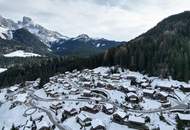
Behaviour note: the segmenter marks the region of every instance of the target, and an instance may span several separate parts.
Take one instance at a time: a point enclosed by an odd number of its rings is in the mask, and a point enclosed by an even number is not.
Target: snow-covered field
[[[4,54],[5,57],[40,57],[40,55],[38,54],[27,52],[26,52],[22,50],[18,50],[7,54]]]
[[[190,93],[182,91],[181,86],[188,86],[189,84],[182,82],[166,79],[162,80],[155,77],[148,77],[137,72],[133,72],[128,70],[122,72],[119,68],[117,74],[112,74],[110,70],[111,68],[100,67],[93,70],[86,69],[82,71],[65,72],[65,74],[62,74],[51,77],[49,83],[45,84],[43,88],[39,89],[36,88],[40,80],[26,82],[25,87],[20,87],[19,84],[11,87],[0,90],[0,129],[9,130],[13,124],[20,129],[30,130],[34,127],[38,129],[42,127],[55,127],[55,130],[61,129],[70,130],[80,130],[81,126],[77,121],[79,118],[84,123],[89,120],[91,125],[85,126],[86,130],[89,130],[93,127],[99,126],[103,127],[107,130],[133,130],[141,128],[142,129],[148,128],[149,129],[159,128],[162,130],[172,130],[176,128],[176,122],[175,118],[178,113],[173,110],[177,110],[183,112],[184,110],[188,111],[189,107],[188,105],[190,97],[189,98]],[[116,119],[116,114],[119,118],[120,124]],[[160,120],[161,115],[163,116],[164,120]],[[151,120],[146,121],[147,117]],[[136,126],[135,123],[141,123]],[[109,115],[106,111],[111,112]],[[133,82],[129,82],[135,79]]]

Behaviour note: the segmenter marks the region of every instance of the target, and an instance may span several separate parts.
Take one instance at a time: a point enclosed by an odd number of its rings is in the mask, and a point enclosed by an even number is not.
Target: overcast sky
[[[87,34],[92,37],[103,37],[109,39],[119,40],[123,40],[127,41],[133,38],[146,31],[155,25],[164,18],[170,15],[185,11],[186,10],[190,10],[190,0],[0,0],[0,12],[2,16],[16,20],[21,20],[23,16],[28,16],[32,18],[35,22],[41,24],[49,29],[58,31],[64,35],[72,37],[83,33]]]

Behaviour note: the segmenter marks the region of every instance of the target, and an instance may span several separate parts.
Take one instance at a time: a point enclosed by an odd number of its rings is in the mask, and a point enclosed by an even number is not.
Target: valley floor
[[[185,119],[182,117],[190,117],[189,110],[190,112],[189,98],[190,100],[190,84],[169,79],[160,79],[156,77],[151,77],[127,70],[116,69],[115,67],[110,68],[100,67],[93,70],[86,69],[82,71],[75,70],[72,72],[68,72],[51,77],[49,82],[40,89],[37,87],[39,83],[39,78],[35,81],[27,81],[23,87],[16,85],[0,90],[0,129],[9,130],[12,126],[27,130],[38,129],[45,127],[53,128],[63,130],[81,130],[79,129],[94,130],[100,128],[103,130],[118,130],[149,129],[174,130],[177,126],[179,121],[190,121],[190,118]]]

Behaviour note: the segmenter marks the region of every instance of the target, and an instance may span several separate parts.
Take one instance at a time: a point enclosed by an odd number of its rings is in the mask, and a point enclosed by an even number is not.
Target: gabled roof
[[[143,93],[147,93],[152,94],[156,91],[155,90],[143,89]]]
[[[138,123],[144,124],[145,123],[145,119],[141,117],[129,116],[128,121]]]
[[[138,97],[137,94],[133,93],[134,92],[129,92],[128,94],[127,92],[127,97],[129,97],[133,96]]]
[[[113,109],[113,105],[108,103],[106,103],[103,105],[107,108],[105,109]]]
[[[92,128],[95,128],[99,126],[106,127],[106,126],[103,121],[98,119],[95,119],[91,121]]]
[[[169,96],[168,95],[168,93],[164,92],[161,91],[160,94],[165,97]]]
[[[84,121],[89,118],[89,116],[85,114],[81,113],[77,116],[81,121]]]
[[[122,111],[119,111],[119,110],[115,112],[114,115],[116,114],[120,116],[121,118],[125,118],[127,115],[128,114]]]
[[[91,93],[91,91],[89,90],[85,90],[87,89],[83,90],[83,93]]]
[[[14,87],[10,87],[9,90],[12,91],[16,91],[18,88],[18,86],[12,86]]]
[[[179,113],[177,114],[180,120],[182,120],[189,121],[190,119],[190,114],[183,114]]]

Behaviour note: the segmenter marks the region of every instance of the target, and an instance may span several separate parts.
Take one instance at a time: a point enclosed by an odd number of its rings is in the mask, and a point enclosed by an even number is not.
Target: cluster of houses
[[[138,104],[146,98],[159,101],[161,103],[161,107],[166,108],[171,107],[171,103],[167,97],[171,97],[175,89],[180,89],[184,91],[189,91],[190,86],[180,86],[162,83],[157,84],[154,88],[151,85],[152,81],[146,77],[142,77],[140,78],[135,75],[131,74],[126,74],[126,75],[118,73],[113,74],[109,73],[103,74],[97,73],[91,70],[86,69],[81,72],[75,70],[71,73],[67,71],[65,74],[61,74],[54,77],[50,78],[50,82],[44,86],[44,90],[48,96],[55,97],[59,97],[61,93],[59,93],[48,87],[58,82],[66,91],[67,89],[70,95],[80,95],[80,98],[89,99],[99,96],[102,98],[107,99],[109,96],[105,90],[116,90],[121,92],[125,94],[125,101],[121,104],[121,107],[126,108],[126,111],[118,111],[117,107],[110,103],[106,103],[96,102],[96,104],[89,103],[82,107],[78,110],[74,108],[63,108],[63,102],[56,103],[52,103],[50,109],[56,113],[58,110],[62,110],[62,121],[66,120],[67,118],[76,116],[76,122],[80,124],[81,128],[89,126],[91,127],[91,130],[106,130],[106,125],[100,120],[90,118],[88,115],[83,113],[84,112],[95,114],[101,111],[106,114],[111,116],[112,121],[124,125],[134,128],[139,129],[139,128],[148,129],[146,125],[148,121],[147,117],[137,116],[127,114],[127,109],[136,109],[136,107],[139,111],[142,107]],[[74,87],[64,79],[66,77],[70,79],[83,89]],[[140,94],[138,90],[142,90]],[[124,80],[124,83],[119,82]],[[63,91],[62,95],[64,95]]]
[[[124,125],[126,124],[128,127],[139,129],[143,129],[145,130],[149,128],[146,126],[147,121],[148,122],[146,118],[147,117],[143,117],[131,115],[126,113],[127,112],[120,111],[116,111],[113,115],[112,119],[113,121],[114,122]]]

